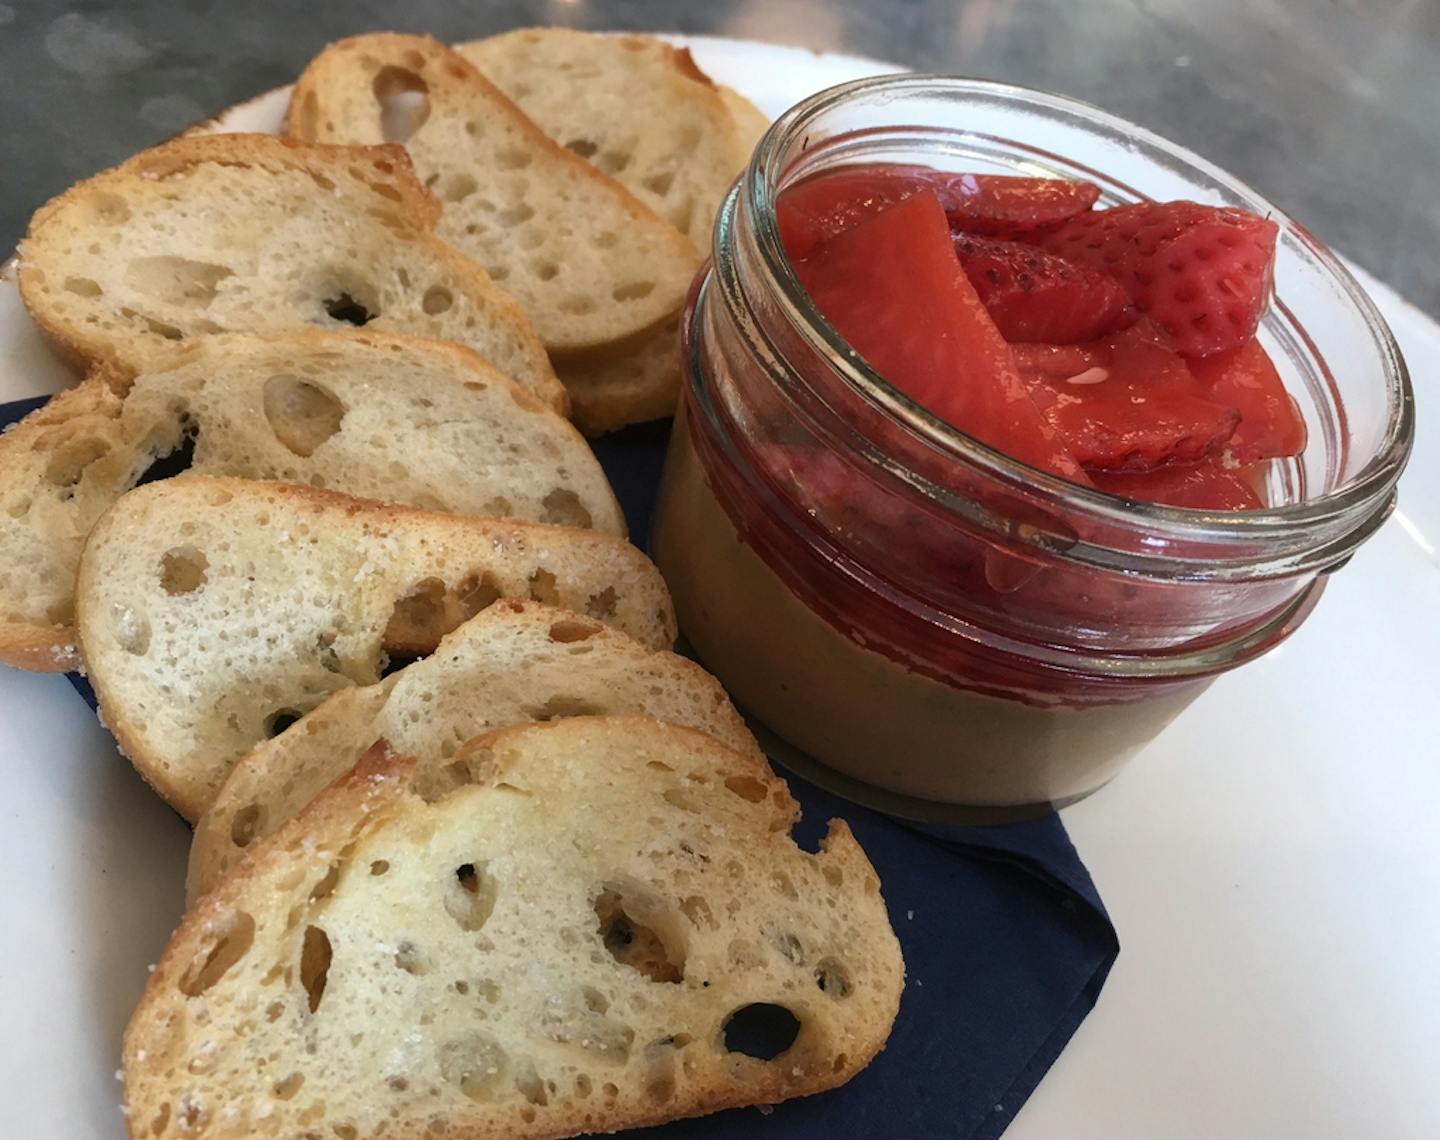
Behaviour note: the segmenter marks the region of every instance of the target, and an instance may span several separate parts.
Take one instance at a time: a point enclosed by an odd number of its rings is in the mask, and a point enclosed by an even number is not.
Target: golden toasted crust
[[[73,627],[63,626],[48,630],[22,623],[0,622],[0,663],[31,672],[50,673],[63,673],[75,671],[83,666]]]
[[[324,164],[344,164],[358,160],[373,167],[365,176],[389,187],[412,214],[416,227],[431,230],[442,212],[439,204],[415,176],[404,146],[385,144],[362,150],[351,147],[322,145],[255,132],[229,132],[177,136],[147,149],[116,165],[72,186],[69,190],[79,190],[121,172],[149,181],[164,181],[206,164],[236,165],[276,172],[289,169],[315,178],[324,176]],[[68,206],[63,193],[40,207],[32,217],[32,227],[43,225]],[[333,189],[317,183],[323,189]]]
[[[670,417],[675,411],[680,389],[680,333],[678,317],[648,334],[644,340],[618,356],[557,361],[557,371],[570,396],[572,421],[586,435],[594,438],[633,424]]]

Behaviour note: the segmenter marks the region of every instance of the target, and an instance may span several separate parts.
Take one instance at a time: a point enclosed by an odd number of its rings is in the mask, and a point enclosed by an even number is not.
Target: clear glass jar
[[[769,130],[717,220],[714,261],[697,283],[684,327],[687,381],[656,514],[654,549],[690,644],[791,763],[848,794],[924,818],[1015,818],[1090,794],[1222,673],[1266,652],[1301,624],[1334,570],[1388,517],[1413,435],[1413,403],[1403,359],[1375,307],[1331,253],[1267,202],[1208,163],[1134,125],[1062,97],[982,81],[911,75],[859,81],[825,91],[792,109]],[[871,370],[820,315],[797,280],[779,239],[774,204],[787,183],[832,166],[889,162],[954,170],[1086,178],[1102,187],[1101,204],[1188,198],[1269,215],[1280,225],[1275,300],[1259,334],[1306,418],[1310,443],[1297,459],[1270,464],[1266,510],[1224,514],[1137,503],[1076,485],[1002,455],[934,417]],[[828,470],[846,494],[820,493]]]

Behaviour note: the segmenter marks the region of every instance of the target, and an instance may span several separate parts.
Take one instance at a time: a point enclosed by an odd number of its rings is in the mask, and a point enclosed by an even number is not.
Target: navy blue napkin
[[[845,801],[787,771],[792,790],[805,812],[796,839],[813,851],[830,818],[845,817],[877,869],[906,961],[907,982],[899,1016],[887,1048],[861,1075],[840,1090],[775,1106],[763,1121],[754,1110],[733,1111],[647,1130],[666,1140],[748,1140],[754,1128],[788,1140],[832,1140],[836,1136],[988,1139],[1000,1136],[1093,1006],[1118,952],[1118,940],[1098,894],[1057,816],[1001,826],[959,828],[903,822]],[[604,437],[595,447],[626,513],[634,541],[644,548],[669,426],[654,423]],[[9,423],[44,403],[44,398],[0,405],[0,424]],[[70,678],[93,707],[94,697],[83,678]]]

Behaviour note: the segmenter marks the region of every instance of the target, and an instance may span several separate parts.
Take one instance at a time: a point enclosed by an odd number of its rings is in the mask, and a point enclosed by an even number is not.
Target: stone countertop
[[[1440,5],[1427,0],[1086,0],[716,0],[703,4],[644,0],[523,0],[458,4],[435,0],[287,5],[232,2],[0,0],[0,105],[4,110],[4,175],[0,177],[0,249],[14,246],[32,211],[65,186],[250,95],[291,80],[325,42],[363,30],[429,31],[444,39],[468,38],[525,24],[564,23],[593,28],[674,30],[761,39],[877,57],[920,69],[977,75],[1056,90],[1103,106],[1188,146],[1239,176],[1431,315],[1440,317],[1440,196],[1434,189],[1440,150]]]

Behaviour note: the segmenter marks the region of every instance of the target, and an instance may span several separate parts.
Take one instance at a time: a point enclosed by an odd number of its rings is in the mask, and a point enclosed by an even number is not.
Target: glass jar
[[[653,552],[673,591],[683,635],[790,764],[848,794],[920,818],[1018,818],[1092,793],[1222,673],[1266,652],[1295,630],[1316,603],[1325,581],[1389,515],[1414,429],[1405,363],[1375,307],[1329,250],[1256,194],[1204,161],[1136,126],[1066,98],[985,81],[903,75],[848,83],[813,96],[773,124],[717,218],[714,261],[697,282],[684,323],[686,384],[657,509]],[[933,416],[870,369],[818,312],[797,279],[780,241],[774,206],[785,185],[826,168],[871,162],[1085,179],[1101,186],[1101,205],[1179,198],[1245,208],[1279,223],[1275,299],[1259,335],[1304,413],[1310,440],[1301,456],[1269,465],[1264,510],[1213,513],[1135,502],[1079,486],[1005,456]]]

